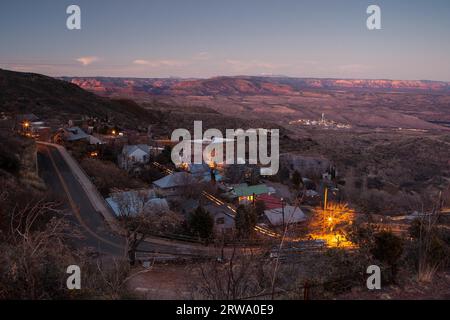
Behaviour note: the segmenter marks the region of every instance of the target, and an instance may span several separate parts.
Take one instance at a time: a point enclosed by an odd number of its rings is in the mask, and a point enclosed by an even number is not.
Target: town
[[[41,177],[58,176],[61,183],[48,181],[50,188],[59,194],[61,185],[80,223],[96,240],[87,242],[106,245],[99,251],[91,246],[91,252],[117,254],[117,249],[107,248],[124,236],[128,262],[134,268],[150,268],[154,263],[165,264],[174,261],[191,261],[208,258],[226,263],[235,249],[267,252],[266,257],[274,262],[285,261],[296,261],[306,253],[323,252],[329,247],[352,251],[360,246],[352,228],[356,225],[390,231],[402,237],[408,233],[413,223],[422,216],[418,213],[401,216],[371,215],[370,218],[343,202],[345,182],[334,164],[325,159],[280,154],[280,171],[273,175],[261,175],[261,165],[251,161],[251,148],[241,148],[237,161],[217,161],[216,151],[223,142],[233,156],[239,136],[224,138],[211,136],[191,138],[188,131],[184,130],[181,154],[177,151],[175,158],[184,161],[174,161],[174,149],[181,144],[178,140],[155,134],[157,128],[153,125],[136,129],[122,127],[111,120],[85,116],[55,126],[58,122],[51,119],[42,119],[33,114],[2,114],[1,126],[37,143],[36,167]],[[83,208],[74,200],[84,193],[91,205]],[[195,163],[193,155],[185,151],[200,149],[203,162]],[[97,222],[117,235],[110,239],[103,231],[99,234]],[[66,165],[77,182],[72,182],[61,175]],[[73,191],[73,183],[81,184],[77,191]]]
[[[133,316],[141,305],[144,315],[209,318],[243,315],[281,318],[304,317],[310,307],[315,317],[353,314],[353,304],[333,303],[339,300],[449,300],[450,292],[450,48],[443,40],[449,26],[450,6],[447,1],[414,1],[414,6],[400,2],[372,4],[355,1],[163,1],[43,1],[3,0],[0,15],[0,101],[0,300],[12,301],[13,315],[29,309],[37,316],[38,308],[20,308],[15,301],[72,301],[70,315],[95,316],[79,303],[86,300],[144,300],[148,303],[110,304],[98,312],[110,311],[121,318]],[[68,309],[60,313],[50,309],[41,314],[64,316]],[[328,305],[302,303],[309,300],[334,302]],[[373,305],[369,309],[385,313],[386,309]]]

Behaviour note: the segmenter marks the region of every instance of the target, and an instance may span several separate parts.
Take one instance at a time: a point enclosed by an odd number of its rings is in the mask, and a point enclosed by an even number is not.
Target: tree
[[[329,245],[335,245],[339,246],[345,243],[348,238],[348,234],[350,227],[353,223],[355,216],[355,212],[345,204],[339,203],[329,203],[326,208],[319,207],[315,208],[314,212],[311,218],[309,225],[311,231],[311,235],[315,238],[321,238],[327,241]]]
[[[202,299],[223,300],[235,300],[260,295],[269,292],[271,283],[270,274],[270,264],[264,254],[251,252],[251,250],[241,249],[234,247],[228,257],[222,261],[214,260],[195,265],[193,271],[197,274],[201,275],[200,281],[196,281],[192,289],[194,298]]]
[[[258,166],[249,164],[236,164],[234,165],[226,166],[224,175],[229,183],[241,183],[244,181],[252,185],[259,183],[260,177],[260,169]]]
[[[164,165],[167,164],[172,164],[171,154],[172,150],[170,146],[165,146],[163,150],[160,154],[156,156],[155,161],[159,163]]]
[[[411,257],[416,265],[418,270],[418,280],[427,282],[431,281],[436,271],[441,267],[446,268],[450,260],[450,247],[448,244],[448,236],[436,226],[439,216],[438,214],[433,214],[429,216],[415,219],[411,224],[408,232],[413,240],[411,248]]]
[[[63,216],[56,203],[42,201],[27,201],[22,208],[13,210],[9,219],[10,229],[8,239],[0,243],[0,288],[0,299],[69,299],[70,295],[64,281],[67,267],[80,258],[69,244],[68,238],[80,237],[79,233]]]
[[[132,189],[141,188],[145,186],[144,182],[132,178],[124,171],[118,168],[114,163],[95,159],[86,158],[81,161],[81,165],[93,182],[101,194],[105,196],[109,195],[112,189],[116,188],[127,189]]]
[[[260,200],[256,200],[254,209],[257,216],[258,217],[259,217],[263,216],[266,209],[266,205],[264,201]]]
[[[302,183],[302,178],[300,173],[296,170],[295,170],[292,176],[292,182],[294,186],[297,190],[301,187]]]
[[[164,174],[160,172],[161,171],[152,166],[145,166],[145,168],[140,172],[139,177],[140,179],[146,183],[151,184],[155,181],[164,177]]]
[[[256,213],[254,209],[248,206],[241,205],[237,208],[235,220],[235,224],[237,232],[238,238],[250,238],[254,232],[254,227],[256,226],[257,218]]]
[[[150,197],[149,192],[143,191],[139,192],[133,192],[114,194],[113,198],[117,205],[119,216],[119,220],[126,234],[128,258],[131,266],[135,264],[135,256],[138,246],[144,241],[147,236],[156,232],[172,232],[181,224],[181,220],[177,219],[177,216],[158,206],[154,206],[149,203]]]
[[[400,238],[389,231],[382,231],[375,235],[374,244],[371,252],[374,257],[375,258],[383,263],[385,263],[390,267],[391,271],[391,280],[395,283],[397,272],[397,266],[398,262],[402,255],[403,251],[403,242]]]
[[[214,222],[213,218],[208,211],[203,208],[204,207],[199,206],[196,210],[192,212],[189,218],[189,227],[192,233],[199,237],[207,242],[213,237]]]

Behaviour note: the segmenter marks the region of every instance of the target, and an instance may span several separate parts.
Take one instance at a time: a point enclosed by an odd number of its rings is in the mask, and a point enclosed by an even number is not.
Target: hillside
[[[120,100],[112,100],[100,97],[84,90],[78,86],[70,83],[41,75],[28,73],[22,73],[3,70],[0,69],[0,111],[6,112],[23,113],[33,113],[45,119],[56,117],[60,119],[67,119],[84,115],[113,119],[117,123],[129,126],[135,126],[142,122],[147,122],[151,123],[159,121],[157,113],[150,113],[133,102]]]
[[[166,103],[161,101],[139,104],[131,100],[137,97],[132,94],[110,98],[98,96],[99,92],[93,93],[85,90],[73,83],[36,74],[12,72],[0,69],[0,112],[11,112],[15,114],[28,113],[33,113],[46,120],[55,119],[64,121],[86,115],[110,119],[116,124],[134,129],[140,126],[146,129],[149,124],[155,124],[154,129],[155,133],[165,136],[170,135],[173,130],[180,127],[191,128],[195,120],[202,120],[206,126],[224,129],[231,125],[235,128],[267,127],[274,128],[279,128],[260,119],[245,119],[231,115],[222,114],[209,108],[196,105],[188,106],[184,104],[178,105],[174,102]],[[280,127],[283,135],[289,134],[285,128]]]
[[[174,79],[68,78],[64,79],[85,89],[107,97],[123,97],[142,102],[162,103],[188,107],[206,107],[227,116],[274,122],[284,125],[301,119],[318,120],[324,112],[327,119],[356,127],[371,128],[386,128],[395,129],[400,128],[426,130],[442,130],[450,126],[450,84],[446,82],[426,81],[312,79],[277,77],[217,77],[209,79],[192,79],[188,80]],[[289,128],[296,130],[295,126]]]

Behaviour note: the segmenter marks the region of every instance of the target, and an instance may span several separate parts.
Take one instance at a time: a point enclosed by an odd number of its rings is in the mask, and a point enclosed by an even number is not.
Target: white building
[[[306,217],[302,210],[298,207],[288,205],[284,207],[284,224],[290,224],[302,222],[306,220]],[[268,219],[273,226],[278,226],[283,225],[283,208],[277,208],[270,210],[265,210],[265,214]]]
[[[119,158],[119,166],[123,169],[127,170],[131,168],[137,164],[145,164],[149,162],[150,158],[150,146],[142,144],[140,145],[125,145]]]
[[[127,170],[131,168],[137,164],[147,164],[150,160],[151,156],[156,156],[161,153],[165,149],[158,147],[154,147],[144,144],[139,144],[137,145],[126,145],[123,147],[121,155],[119,157],[119,166],[123,169]]]
[[[114,212],[116,216],[136,216],[140,214],[155,213],[165,213],[170,211],[169,206],[166,199],[158,198],[153,190],[142,190],[138,191],[128,191],[115,193],[105,200]]]

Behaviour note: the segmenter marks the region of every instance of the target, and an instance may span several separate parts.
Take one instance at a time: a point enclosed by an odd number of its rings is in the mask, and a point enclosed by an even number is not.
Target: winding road
[[[74,172],[74,168],[69,165],[66,158],[62,155],[59,146],[43,143],[38,143],[37,163],[39,174],[46,184],[50,192],[62,203],[63,208],[68,213],[67,218],[82,232],[82,238],[76,242],[79,247],[86,248],[91,248],[92,251],[114,256],[125,256],[126,248],[126,243],[125,238],[118,233],[112,230],[105,219],[104,213],[99,211],[99,205],[94,202],[92,194],[88,194],[89,190],[81,183],[79,178]],[[138,250],[141,254],[169,255],[180,257],[214,256],[214,249],[197,244],[193,244],[156,238],[147,238],[140,246]]]

